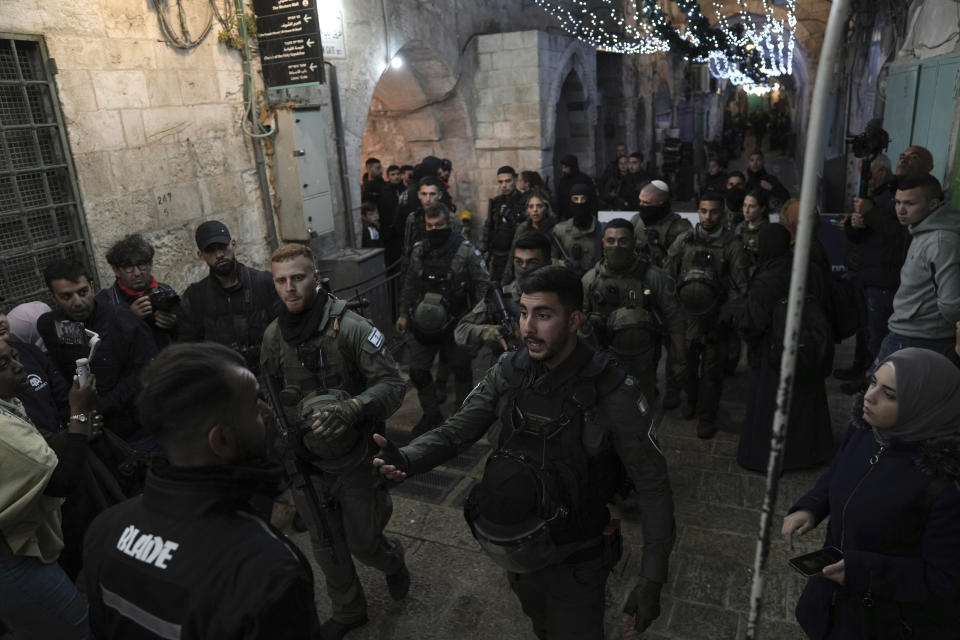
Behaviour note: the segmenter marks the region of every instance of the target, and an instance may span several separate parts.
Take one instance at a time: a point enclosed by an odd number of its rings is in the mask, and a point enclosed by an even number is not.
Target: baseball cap
[[[204,250],[210,245],[215,243],[228,244],[231,242],[231,236],[226,226],[219,221],[211,220],[203,223],[196,229],[195,238],[199,250]]]

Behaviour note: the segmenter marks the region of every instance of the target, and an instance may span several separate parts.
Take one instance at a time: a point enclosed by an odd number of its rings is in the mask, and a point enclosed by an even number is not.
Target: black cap
[[[567,154],[561,158],[560,162],[562,166],[563,165],[573,168],[579,168],[578,160],[576,156],[572,154]]]
[[[497,175],[504,174],[509,174],[515,176],[517,175],[513,167],[508,165],[500,166],[497,171]]]
[[[440,165],[441,170],[446,171],[452,171],[452,161],[446,158],[442,158]]]
[[[217,243],[228,245],[231,241],[231,236],[226,226],[219,221],[211,220],[203,223],[196,229],[195,238],[199,250],[204,250],[212,244]]]

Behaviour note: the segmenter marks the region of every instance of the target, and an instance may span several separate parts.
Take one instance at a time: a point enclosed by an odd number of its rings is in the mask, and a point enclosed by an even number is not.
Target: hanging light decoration
[[[685,24],[674,25],[665,13],[658,0],[535,0],[538,5],[559,21],[564,30],[601,51],[629,54],[634,53],[647,54],[672,50],[690,61],[706,62],[713,76],[759,91],[773,90],[773,77],[791,74],[794,45],[793,29],[796,24],[794,0],[786,0],[786,19],[779,20],[774,17],[772,6],[763,0],[763,14],[757,22],[746,10],[746,0],[737,0],[736,21],[729,19],[722,14],[722,7],[718,0],[711,0],[718,19],[716,25],[712,25],[703,13],[698,0],[675,0],[675,4],[685,15]]]

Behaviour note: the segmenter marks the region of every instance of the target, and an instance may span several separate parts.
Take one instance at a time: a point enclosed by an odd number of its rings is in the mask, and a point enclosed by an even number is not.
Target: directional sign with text
[[[323,83],[323,61],[319,22],[316,7],[316,0],[254,0],[260,55],[264,80],[267,88],[280,88],[294,85]]]

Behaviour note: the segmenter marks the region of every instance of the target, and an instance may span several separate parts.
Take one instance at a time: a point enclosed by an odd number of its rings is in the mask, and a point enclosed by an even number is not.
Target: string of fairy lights
[[[683,22],[674,25],[660,3],[665,0],[535,0],[537,4],[556,19],[565,31],[599,50],[627,54],[649,54],[674,50],[686,60],[705,63],[713,76],[741,86],[750,93],[760,95],[778,88],[777,78],[791,74],[795,40],[793,31],[796,26],[795,0],[785,0],[785,17],[776,17],[771,2],[761,0],[762,12],[749,12],[746,0],[736,0],[737,9],[729,15],[723,14],[723,4],[717,0],[710,0],[716,19],[712,26],[697,0],[672,0],[685,17]]]

